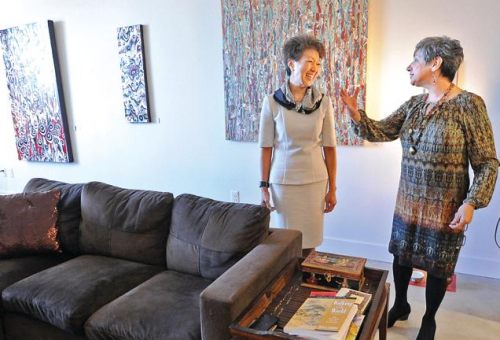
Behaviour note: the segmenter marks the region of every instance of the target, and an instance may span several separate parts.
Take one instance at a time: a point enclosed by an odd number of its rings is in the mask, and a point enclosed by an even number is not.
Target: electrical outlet
[[[239,191],[235,190],[231,190],[230,193],[230,198],[231,202],[239,203],[240,202]]]
[[[13,170],[14,169],[11,168],[7,169],[7,175],[9,178],[13,178],[14,176]]]

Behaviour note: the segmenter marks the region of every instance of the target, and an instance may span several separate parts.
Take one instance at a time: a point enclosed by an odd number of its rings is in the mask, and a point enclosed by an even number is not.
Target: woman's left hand
[[[360,89],[361,88],[357,87],[352,97],[351,97],[345,89],[342,89],[340,93],[340,97],[345,106],[345,108],[349,116],[357,123],[360,121],[361,117],[357,107],[357,99]]]
[[[450,228],[454,229],[458,232],[464,230],[465,226],[465,225],[469,224],[472,220],[474,212],[474,206],[473,206],[469,204],[465,203],[460,206],[454,218],[450,224]]]
[[[337,200],[335,191],[329,191],[325,197],[325,208],[324,213],[328,213],[332,211],[337,203]]]

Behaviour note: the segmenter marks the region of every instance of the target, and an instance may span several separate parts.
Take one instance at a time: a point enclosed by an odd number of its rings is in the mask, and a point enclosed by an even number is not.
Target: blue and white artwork
[[[147,81],[145,66],[144,46],[142,25],[132,25],[118,28],[117,33],[120,62],[121,76],[124,104],[125,116],[127,121],[133,123],[146,123],[150,122],[150,118],[148,98]]]

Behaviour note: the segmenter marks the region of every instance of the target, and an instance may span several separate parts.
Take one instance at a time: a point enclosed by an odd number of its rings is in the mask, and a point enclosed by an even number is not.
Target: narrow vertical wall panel
[[[118,44],[120,59],[120,64],[125,116],[127,121],[133,123],[147,123],[151,121],[150,117],[148,96],[147,81],[145,66],[144,44],[142,24],[118,28]]]

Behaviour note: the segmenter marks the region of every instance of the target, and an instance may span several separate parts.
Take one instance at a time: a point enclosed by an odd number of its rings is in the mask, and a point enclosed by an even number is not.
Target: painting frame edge
[[[63,131],[67,132],[68,135],[66,139],[66,146],[68,157],[68,163],[73,163],[74,161],[69,124],[66,107],[66,102],[62,82],[61,68],[60,67],[57,46],[55,32],[55,24],[53,20],[47,20],[48,29],[49,33],[49,38],[51,45],[51,50],[53,59],[57,90],[59,95],[59,103],[61,110],[61,118],[63,125]]]

